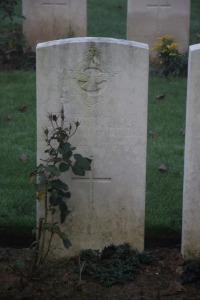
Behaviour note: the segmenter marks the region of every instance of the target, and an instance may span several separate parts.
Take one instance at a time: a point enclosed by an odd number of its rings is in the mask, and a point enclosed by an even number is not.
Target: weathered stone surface
[[[183,206],[183,215],[182,238],[182,252],[185,259],[196,259],[200,260],[200,149],[200,78],[200,44],[196,45],[190,46],[189,55],[188,82],[187,98],[186,117],[185,147],[184,174]]]
[[[189,39],[190,6],[190,0],[128,0],[127,27],[127,37],[128,39],[149,44],[150,49],[153,47],[158,37],[161,37],[167,34],[171,35],[179,45],[180,52],[184,52],[188,51]]]
[[[77,133],[71,139],[71,144],[77,146],[77,152],[92,159],[92,170],[84,177],[78,177],[70,173],[66,178],[71,190],[72,197],[69,203],[72,211],[63,227],[68,234],[73,246],[70,251],[61,252],[56,255],[74,255],[81,249],[100,249],[113,243],[117,245],[126,242],[142,251],[144,245],[145,182],[146,166],[147,107],[149,54],[147,45],[129,41],[103,38],[76,38],[38,44],[37,49],[37,127],[38,161],[43,155],[45,145],[42,127],[47,126],[46,112],[58,113],[63,104],[68,121],[77,121],[81,123]],[[38,218],[43,214],[42,207],[38,206]],[[58,239],[59,248],[62,244]]]
[[[25,18],[23,25],[23,30],[28,44],[34,51],[37,43],[42,42],[59,39],[78,36],[79,37],[86,35],[87,25],[87,4],[86,0],[23,0],[23,15]]]

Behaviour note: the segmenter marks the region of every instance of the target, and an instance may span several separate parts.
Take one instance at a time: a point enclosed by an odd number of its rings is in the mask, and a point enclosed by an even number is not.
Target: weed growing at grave
[[[0,54],[2,59],[4,63],[12,59],[12,58],[15,54],[19,55],[23,53],[23,47],[25,42],[21,27],[21,18],[19,17],[15,17],[14,19],[15,13],[15,8],[17,4],[17,1],[13,0],[9,1],[4,1],[0,1],[1,20],[1,24],[0,31],[1,35],[0,46]]]
[[[115,284],[124,284],[129,281],[133,279],[138,272],[141,266],[150,264],[154,259],[148,253],[144,252],[140,252],[131,248],[129,244],[123,244],[118,246],[111,245],[103,249],[101,253],[97,250],[92,250],[90,249],[82,251],[80,256],[80,260],[83,264],[79,263],[79,267],[83,266],[81,270],[82,274],[92,275],[95,278],[103,285],[107,287],[111,286]]]
[[[160,73],[164,75],[164,76],[173,75],[173,76],[186,75],[187,65],[187,56],[185,53],[184,55],[179,52],[178,48],[178,44],[174,41],[173,37],[169,35],[166,35],[158,38],[158,41],[154,46],[152,50],[157,52],[155,60],[155,62],[160,71]]]
[[[47,128],[44,129],[45,141],[47,146],[45,152],[48,157],[44,159],[41,159],[41,163],[37,167],[30,175],[31,182],[34,182],[37,193],[37,200],[44,203],[44,217],[39,221],[38,234],[38,251],[37,264],[42,263],[51,251],[51,244],[54,234],[58,235],[62,240],[65,248],[68,249],[71,245],[69,238],[65,233],[61,231],[60,226],[65,220],[70,211],[66,202],[64,199],[69,199],[71,196],[67,183],[60,179],[61,174],[67,172],[71,169],[75,175],[84,176],[86,171],[90,171],[91,167],[91,159],[84,157],[81,155],[73,152],[77,149],[71,145],[68,140],[75,134],[80,124],[78,121],[71,123],[67,126],[65,122],[64,109],[62,108],[60,113],[58,116],[51,113],[48,115],[52,128],[51,133]],[[58,223],[55,219],[55,215],[58,211],[60,214],[60,219]],[[48,244],[45,248],[45,243],[48,240]],[[47,237],[47,232],[49,232],[48,238]]]
[[[26,41],[22,29],[22,16],[16,16],[15,10],[18,2],[14,0],[4,1],[6,0],[0,0],[0,37],[1,35],[0,44],[0,61],[2,65],[7,65],[11,66],[11,65],[17,69],[22,68],[20,69],[34,68],[35,64],[35,56],[33,52],[26,48]]]
[[[200,42],[200,33],[196,33],[193,38],[193,43],[191,44],[199,44]]]
[[[3,13],[9,16],[13,16],[15,11],[15,7],[17,4],[17,0],[0,0],[0,10],[5,12]]]

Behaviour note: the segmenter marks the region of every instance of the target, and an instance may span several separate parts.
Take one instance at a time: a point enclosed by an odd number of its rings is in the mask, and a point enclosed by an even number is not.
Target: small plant
[[[134,278],[142,265],[146,265],[150,264],[153,260],[153,258],[145,252],[140,252],[131,248],[129,244],[123,244],[118,246],[111,245],[103,249],[101,253],[97,250],[92,250],[88,249],[81,252],[80,258],[84,263],[84,270],[82,267],[79,271],[83,274],[91,275],[99,281],[103,285],[107,287],[111,286],[115,284],[124,284]],[[79,262],[79,269],[81,265]]]
[[[42,163],[38,165],[36,169],[30,174],[31,182],[34,182],[37,193],[37,201],[44,201],[44,218],[40,219],[38,230],[38,251],[37,264],[41,264],[48,255],[51,249],[51,244],[54,234],[56,234],[63,240],[64,247],[68,249],[71,245],[67,235],[61,231],[60,226],[65,220],[70,211],[65,200],[63,199],[69,199],[71,196],[67,183],[62,181],[60,178],[60,174],[67,172],[71,169],[73,173],[80,176],[84,176],[86,171],[90,171],[91,167],[91,159],[84,157],[81,155],[73,152],[77,149],[71,145],[68,140],[75,134],[80,124],[78,121],[70,124],[66,126],[65,122],[64,109],[62,108],[59,116],[51,114],[47,115],[52,127],[51,133],[47,128],[44,129],[45,141],[47,146],[45,152],[48,157],[44,159],[41,159]],[[55,221],[54,216],[58,210],[60,214],[60,222]],[[48,237],[48,244],[45,248],[45,243],[47,240],[46,233],[50,232],[50,237]]]
[[[22,22],[23,16],[16,16],[16,7],[19,1],[11,0],[0,0],[0,37],[1,35],[0,44],[0,61],[2,65],[11,66],[17,69],[35,69],[35,53],[26,47],[26,42],[25,37],[23,33],[22,26]]]
[[[3,12],[3,17],[8,16],[12,17],[14,15],[15,7],[17,4],[17,0],[0,0],[0,11]]]
[[[158,41],[154,46],[152,50],[157,52],[155,60],[155,62],[158,67],[161,71],[161,72],[164,76],[173,75],[173,76],[186,75],[187,67],[187,55],[185,54],[181,54],[178,49],[178,44],[174,41],[173,37],[169,35],[166,35],[158,38]]]
[[[5,63],[11,60],[14,55],[19,54],[17,55],[22,55],[23,51],[23,47],[25,43],[24,37],[22,32],[21,23],[21,18],[15,16],[15,8],[18,2],[13,0],[9,1],[4,1],[0,0],[1,22],[0,32],[1,36],[0,45],[0,53],[3,63]]]
[[[198,32],[197,31],[194,35],[193,33],[192,40],[190,43],[190,45],[199,44],[200,42],[200,33]]]

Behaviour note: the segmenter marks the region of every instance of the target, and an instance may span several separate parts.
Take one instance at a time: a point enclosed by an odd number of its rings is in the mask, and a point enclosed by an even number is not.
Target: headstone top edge
[[[130,46],[138,48],[142,48],[148,50],[149,50],[149,48],[148,44],[138,42],[129,40],[119,39],[114,38],[96,37],[80,37],[76,38],[71,38],[56,40],[45,42],[37,44],[36,50],[37,49],[54,46],[67,44],[86,43],[92,42],[99,43],[104,43],[117,44]]]
[[[189,46],[189,50],[192,52],[198,50],[200,50],[200,43],[198,44],[196,44]]]

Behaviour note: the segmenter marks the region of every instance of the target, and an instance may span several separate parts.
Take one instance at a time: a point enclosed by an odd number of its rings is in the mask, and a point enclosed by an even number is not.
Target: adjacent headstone
[[[111,244],[118,245],[127,242],[139,250],[143,250],[144,244],[145,181],[146,167],[147,112],[148,76],[149,53],[147,45],[130,41],[105,38],[75,38],[38,44],[37,49],[37,127],[38,161],[42,157],[45,148],[43,130],[48,122],[45,117],[48,112],[58,113],[63,104],[67,118],[70,122],[79,120],[80,125],[77,132],[70,140],[72,144],[77,147],[77,152],[92,159],[92,170],[84,177],[75,176],[72,172],[66,176],[72,195],[69,204],[72,211],[68,217],[62,229],[67,233],[73,246],[71,250],[61,252],[57,255],[69,256],[77,254],[81,249],[100,249]],[[41,203],[38,209],[38,219],[43,214]],[[62,243],[58,240],[56,245],[58,253]]]
[[[87,24],[87,0],[23,0],[22,3],[24,20],[23,27],[24,34],[28,44],[28,46],[35,50],[36,44],[42,42],[59,39],[78,36],[79,37],[86,36]]]
[[[188,51],[189,39],[190,6],[190,0],[128,0],[127,27],[127,39],[132,40],[139,42],[143,42],[149,44],[151,50],[157,41],[157,38],[166,35],[171,35],[174,39],[179,45],[179,51],[184,52]]]
[[[182,238],[182,252],[185,259],[187,260],[191,259],[200,260],[200,44],[191,46],[190,45],[189,54],[188,82],[186,116],[186,132],[185,149],[184,172],[183,206],[183,215]]]

